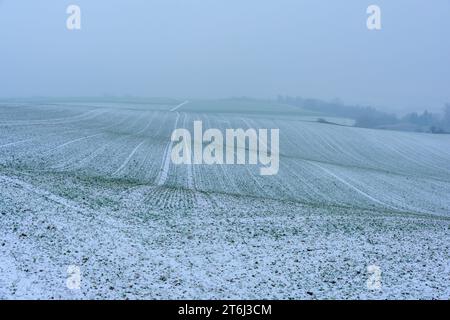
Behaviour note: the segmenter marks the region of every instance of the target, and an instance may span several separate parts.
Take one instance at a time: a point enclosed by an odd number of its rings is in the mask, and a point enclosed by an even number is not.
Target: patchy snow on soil
[[[102,103],[66,104],[0,104],[0,299],[211,299],[450,299],[450,136],[373,130],[306,121],[303,116],[277,117],[278,107],[270,114],[269,106],[265,106],[264,115],[238,111],[242,106],[226,113],[190,112],[196,105],[180,102],[169,105],[126,105]],[[205,128],[280,128],[280,171],[276,176],[260,176],[257,166],[173,165],[169,160],[170,136],[174,127],[191,129],[194,120],[202,120]],[[79,289],[67,285],[71,277],[68,266],[80,267]],[[373,277],[368,266],[377,266],[381,269],[380,288],[367,286]]]

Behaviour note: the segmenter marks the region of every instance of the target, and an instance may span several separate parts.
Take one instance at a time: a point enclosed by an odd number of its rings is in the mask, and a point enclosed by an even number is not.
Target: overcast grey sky
[[[236,96],[272,97],[278,94],[284,94],[326,99],[340,98],[347,103],[369,104],[394,111],[410,109],[440,109],[445,102],[450,100],[450,0],[397,0],[393,1],[365,0],[124,0],[70,0],[0,0],[0,97],[47,96],[78,96],[112,94],[120,95],[159,96],[186,98],[211,98]],[[369,4],[378,4],[382,11],[382,31],[369,31],[366,27],[366,9]],[[82,30],[70,31],[66,29],[66,9],[69,4],[78,4],[82,11]]]

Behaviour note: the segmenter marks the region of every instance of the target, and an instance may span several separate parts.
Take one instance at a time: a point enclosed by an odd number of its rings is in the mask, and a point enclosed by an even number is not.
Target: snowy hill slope
[[[0,297],[7,298],[311,298],[449,298],[450,188],[450,136],[363,129],[306,121],[301,111],[287,110],[288,116],[265,104],[263,114],[256,114],[254,102],[247,111],[241,101],[234,109],[211,113],[188,103],[173,111],[175,105],[111,103],[0,104],[0,230]],[[280,170],[276,176],[259,176],[258,166],[226,165],[219,166],[166,164],[168,142],[174,127],[191,129],[194,120],[202,120],[205,128],[278,128],[280,132]],[[65,287],[67,265],[79,265],[82,271],[82,290],[71,291]],[[383,289],[378,291],[367,290],[367,265],[379,265],[383,272]]]

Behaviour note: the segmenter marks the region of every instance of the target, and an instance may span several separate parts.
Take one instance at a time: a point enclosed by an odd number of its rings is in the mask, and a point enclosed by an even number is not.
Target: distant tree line
[[[355,106],[345,105],[340,101],[336,99],[329,102],[316,99],[307,99],[300,97],[283,96],[279,95],[276,100],[281,103],[300,107],[304,109],[321,113],[331,116],[343,117],[350,118],[355,120],[355,126],[369,128],[381,128],[399,130],[415,131],[437,133],[450,133],[450,104],[446,104],[442,114],[432,113],[426,110],[420,114],[416,112],[410,113],[400,117],[393,113],[389,113],[381,111],[369,106]]]

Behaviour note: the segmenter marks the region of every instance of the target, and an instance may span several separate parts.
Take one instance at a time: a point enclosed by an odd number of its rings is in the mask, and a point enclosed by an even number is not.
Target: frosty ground
[[[350,119],[332,119],[344,126],[315,122],[316,116],[298,108],[264,102],[220,101],[168,101],[131,103],[105,102],[1,103],[0,111],[0,297],[12,299],[27,298],[75,299],[130,298],[180,299],[233,298],[253,299],[264,298],[295,299],[350,298],[450,298],[450,136],[362,129],[348,126]],[[173,127],[190,128],[196,119],[209,128],[280,128],[280,172],[274,177],[259,176],[258,167],[244,166],[173,165],[167,162],[167,149]],[[382,290],[369,290],[366,286],[368,265],[378,265],[382,271]],[[68,265],[80,266],[82,277],[80,291],[66,288]]]

